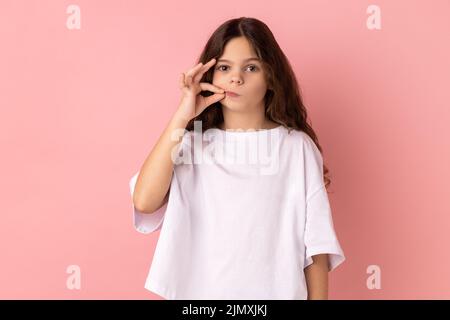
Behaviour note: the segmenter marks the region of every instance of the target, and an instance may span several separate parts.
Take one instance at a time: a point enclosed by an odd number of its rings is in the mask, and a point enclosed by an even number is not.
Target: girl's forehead
[[[251,57],[256,56],[256,53],[251,43],[244,37],[237,37],[228,41],[223,49],[222,57],[223,56],[228,56],[232,55],[236,57]]]
[[[217,60],[217,62],[222,62],[233,63],[237,62],[238,64],[239,62],[244,63],[252,61],[256,62],[260,62],[260,60],[259,58],[255,56],[250,56],[252,57],[242,58],[237,59],[237,61],[233,61],[233,59],[225,58],[227,57],[222,57]]]

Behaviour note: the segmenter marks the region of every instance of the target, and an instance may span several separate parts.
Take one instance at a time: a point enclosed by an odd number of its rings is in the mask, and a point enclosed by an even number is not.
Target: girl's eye
[[[223,65],[221,65],[217,67],[217,70],[221,71],[225,71],[224,69],[220,69],[223,67],[227,68],[229,66]],[[247,67],[253,67],[255,71],[256,70],[258,69],[258,67],[254,65],[250,65]]]

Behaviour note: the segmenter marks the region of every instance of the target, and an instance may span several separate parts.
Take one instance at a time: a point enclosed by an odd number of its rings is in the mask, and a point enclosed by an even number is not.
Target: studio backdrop
[[[0,137],[1,141],[0,274],[0,299],[162,299],[143,288],[161,230],[146,234],[136,232],[133,222],[129,180],[139,169],[176,109],[180,98],[179,75],[194,66],[211,32],[229,18],[253,17],[265,22],[271,29],[295,72],[310,119],[319,139],[331,179],[329,196],[335,228],[347,260],[330,274],[330,299],[450,299],[450,293],[450,138],[450,2],[446,0],[389,1],[385,0],[303,1],[230,1],[225,4],[208,1],[127,1],[0,0]]]

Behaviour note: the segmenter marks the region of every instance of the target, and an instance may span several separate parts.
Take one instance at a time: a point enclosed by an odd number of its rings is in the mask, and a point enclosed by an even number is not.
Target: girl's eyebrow
[[[254,60],[256,61],[260,61],[260,59],[256,57],[250,57],[252,58],[248,58],[242,61],[245,62]],[[232,62],[226,59],[220,59],[216,62],[225,62],[232,63]]]

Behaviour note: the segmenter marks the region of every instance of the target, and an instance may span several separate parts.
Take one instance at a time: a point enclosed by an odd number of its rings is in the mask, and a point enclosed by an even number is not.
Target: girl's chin
[[[234,102],[228,103],[230,102],[225,102],[227,103],[221,103],[222,108],[230,110],[237,111],[245,109],[246,108],[243,108],[242,104]]]
[[[220,102],[222,105],[223,106],[230,106],[230,107],[239,105],[243,105],[243,102],[241,101],[231,100],[231,99],[229,100],[225,99]]]

